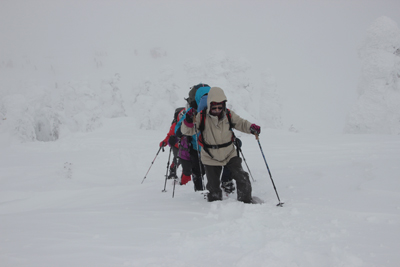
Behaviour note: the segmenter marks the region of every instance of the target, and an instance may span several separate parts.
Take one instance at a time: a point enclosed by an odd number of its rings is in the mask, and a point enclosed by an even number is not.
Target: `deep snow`
[[[77,133],[53,142],[10,143],[2,137],[0,159],[0,266],[242,266],[399,266],[400,186],[399,173],[400,137],[381,135],[325,135],[293,133],[276,130],[263,130],[260,140],[281,200],[285,202],[284,207],[275,207],[278,202],[257,143],[252,135],[239,134],[243,142],[243,153],[254,177],[253,194],[265,200],[264,204],[244,204],[236,201],[234,194],[219,202],[208,203],[199,192],[194,192],[192,183],[177,187],[172,199],[172,181],[167,182],[167,192],[162,193],[168,152],[160,152],[143,183],[141,183],[158,150],[158,144],[167,132],[137,130],[133,118],[126,117],[105,120],[103,127],[91,133]]]

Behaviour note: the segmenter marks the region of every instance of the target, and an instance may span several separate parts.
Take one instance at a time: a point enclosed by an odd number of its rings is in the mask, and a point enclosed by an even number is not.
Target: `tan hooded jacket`
[[[210,102],[217,102],[228,101],[222,89],[218,87],[212,87],[208,94],[207,105],[207,109],[204,128],[202,135],[205,143],[209,145],[219,145],[227,143],[232,140],[232,132],[230,129],[229,121],[224,110],[220,121],[217,116],[214,116],[209,113],[210,109]],[[210,147],[208,150],[212,156],[211,156],[203,149],[201,149],[201,160],[204,165],[223,166],[227,164],[231,158],[237,156],[236,150],[233,144],[226,147],[214,149]],[[232,111],[230,111],[231,115],[231,120],[234,129],[238,130],[245,133],[251,133],[250,128],[252,123],[240,117]],[[182,123],[181,130],[182,134],[191,136],[195,134],[195,128],[190,128],[185,125],[185,123]],[[201,113],[198,113],[195,120],[195,126],[199,132],[199,129],[201,117]]]

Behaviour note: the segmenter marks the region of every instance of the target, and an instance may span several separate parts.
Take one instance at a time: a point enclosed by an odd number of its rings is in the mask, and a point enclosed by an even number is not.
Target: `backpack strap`
[[[226,109],[226,114],[229,124],[229,128],[230,126],[229,130],[231,130],[233,134],[233,129],[232,131],[233,127],[234,129],[233,124],[231,120],[231,115],[232,117],[230,110],[228,109]]]
[[[201,114],[200,119],[199,131],[202,133],[204,131],[205,125],[205,121],[207,109],[206,108],[202,110],[200,114]]]
[[[232,116],[229,109],[227,109],[226,112],[227,117],[229,122],[230,128],[230,129],[232,132],[232,140],[235,146],[236,146],[238,157],[239,155],[239,153],[241,148],[237,145],[236,140],[237,139],[233,130],[234,127],[233,126],[232,119],[231,121],[231,116]]]

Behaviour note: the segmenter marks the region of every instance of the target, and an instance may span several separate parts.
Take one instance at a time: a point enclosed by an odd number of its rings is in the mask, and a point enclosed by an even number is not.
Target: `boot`
[[[182,174],[181,181],[181,183],[179,184],[184,185],[190,181],[191,181],[191,177],[189,174],[189,176]]]
[[[221,201],[223,199],[222,195],[222,191],[218,191],[220,192],[215,192],[211,193],[211,192],[207,194],[207,198],[208,202],[219,201]]]
[[[170,167],[170,171],[168,177],[168,179],[176,179],[178,178],[176,174],[176,166],[174,166],[173,162]]]
[[[225,193],[229,194],[234,192],[235,190],[236,189],[234,184],[232,180],[226,182],[222,182],[221,188],[222,186],[222,188],[225,192]]]

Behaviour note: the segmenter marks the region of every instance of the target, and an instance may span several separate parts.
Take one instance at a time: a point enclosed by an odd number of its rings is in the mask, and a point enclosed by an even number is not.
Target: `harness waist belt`
[[[206,148],[217,149],[226,147],[232,144],[233,142],[232,141],[219,145],[212,145],[204,144],[202,145]]]

